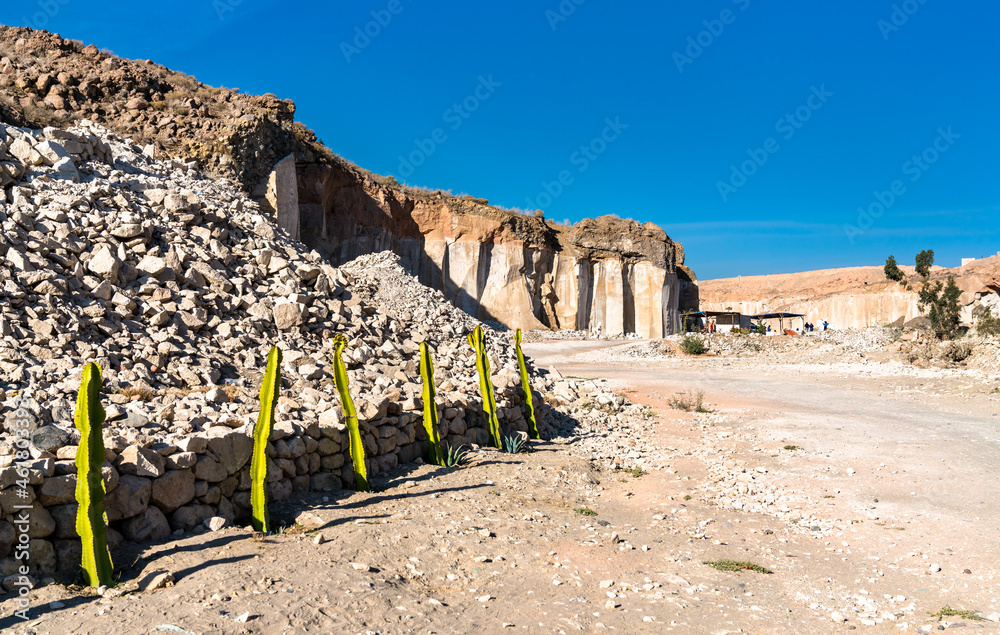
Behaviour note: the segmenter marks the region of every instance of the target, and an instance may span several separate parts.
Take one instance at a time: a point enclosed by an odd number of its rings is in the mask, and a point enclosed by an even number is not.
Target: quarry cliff
[[[123,59],[90,45],[26,28],[0,26],[0,122],[29,128],[60,127],[85,118],[105,126],[142,147],[149,156],[193,162],[214,177],[230,179],[255,197],[277,225],[337,266],[366,253],[391,250],[400,255],[404,267],[474,317],[521,328],[598,329],[607,334],[635,333],[645,337],[661,337],[678,329],[681,309],[693,307],[695,275],[684,265],[684,249],[657,226],[606,216],[566,226],[489,205],[485,199],[407,187],[388,177],[376,175],[333,154],[308,127],[294,120],[295,104],[270,94],[256,96],[202,84],[193,78],[149,61]],[[10,186],[17,166],[0,156],[0,187]]]
[[[901,267],[909,282],[907,287],[886,279],[882,266],[867,266],[770,275],[740,277],[700,281],[698,287],[702,310],[714,311],[733,310],[752,315],[771,312],[805,313],[805,321],[819,324],[826,320],[835,329],[860,328],[892,324],[901,325],[921,317],[917,290],[923,286],[924,281],[913,273],[913,267]],[[973,261],[965,266],[953,268],[933,267],[928,282],[946,281],[952,275],[961,290],[962,321],[968,324],[973,322],[972,310],[981,305],[991,307],[995,314],[1000,312],[1000,255]]]

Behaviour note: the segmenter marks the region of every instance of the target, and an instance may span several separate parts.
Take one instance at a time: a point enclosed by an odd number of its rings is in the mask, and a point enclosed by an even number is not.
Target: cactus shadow
[[[49,608],[48,604],[28,607],[29,620],[27,622],[13,614],[0,618],[0,632],[13,632],[13,629],[18,626],[23,626],[28,622],[36,620],[45,615],[50,615],[61,612],[70,611],[76,612],[81,608],[101,599],[98,595],[90,596],[79,595],[74,597],[59,600],[64,606],[58,609]]]
[[[257,556],[253,554],[245,554],[247,555],[234,556],[222,559],[216,559],[199,563],[181,570],[173,573],[176,582],[183,580],[186,576],[196,572],[203,571],[207,568],[218,565],[223,565],[252,559]]]
[[[137,580],[142,576],[145,566],[161,560],[165,557],[185,553],[198,553],[223,547],[237,541],[251,539],[251,534],[244,532],[221,536],[208,541],[198,541],[201,535],[193,536],[185,539],[195,539],[192,544],[177,544],[165,549],[157,550],[157,545],[135,545],[133,549],[126,550],[120,555],[130,555],[129,564],[121,568],[121,582]],[[252,554],[201,561],[189,567],[178,570],[170,570],[177,582],[197,570],[203,570],[211,566],[231,563],[253,558]]]
[[[116,557],[126,556],[131,563],[121,569],[125,571],[135,566],[141,560],[152,560],[187,552],[199,552],[208,549],[217,549],[236,541],[250,539],[251,535],[247,533],[234,533],[215,538],[208,541],[200,541],[189,544],[177,544],[161,550],[156,550],[144,556],[151,545],[155,550],[156,544],[134,545],[129,548],[116,550]],[[181,540],[198,539],[200,535],[187,537]]]
[[[335,499],[327,503],[313,504],[308,504],[308,501],[302,501],[312,509],[323,509],[332,511],[343,510],[352,510],[371,506],[390,501],[396,502],[428,496],[435,494],[445,494],[453,492],[469,492],[470,490],[491,487],[485,484],[444,488],[401,493],[392,488],[388,491],[359,500],[340,505]],[[347,515],[341,518],[332,519],[315,530],[321,530],[330,529],[342,525],[361,520],[369,520],[390,517],[384,513],[377,515]],[[346,498],[354,493],[349,491],[344,491],[342,498]]]

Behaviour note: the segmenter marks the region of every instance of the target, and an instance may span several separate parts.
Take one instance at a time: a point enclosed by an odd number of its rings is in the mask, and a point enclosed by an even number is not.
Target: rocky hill
[[[698,287],[702,310],[737,310],[746,314],[773,312],[806,313],[805,320],[818,324],[826,320],[836,329],[857,328],[907,322],[920,316],[917,291],[923,284],[911,267],[901,267],[909,281],[908,288],[886,279],[881,265],[772,275],[743,277],[700,281]],[[962,291],[963,320],[971,324],[973,307],[980,304],[992,306],[996,315],[1000,306],[1000,255],[974,261],[966,266],[950,269],[934,266],[930,278],[931,283],[953,275]]]
[[[649,337],[660,337],[678,327],[681,304],[691,299],[694,276],[684,265],[683,248],[654,225],[606,217],[568,227],[490,206],[486,200],[410,188],[357,167],[331,153],[306,126],[294,120],[295,104],[272,95],[254,96],[202,84],[189,76],[150,62],[128,60],[46,32],[0,25],[0,122],[35,128],[66,125],[83,118],[105,126],[143,149],[148,156],[194,161],[210,175],[232,179],[259,202],[272,220],[336,265],[358,255],[388,249],[400,254],[404,267],[474,317],[527,328],[596,329],[613,334],[634,332]],[[5,188],[13,180],[2,176]]]

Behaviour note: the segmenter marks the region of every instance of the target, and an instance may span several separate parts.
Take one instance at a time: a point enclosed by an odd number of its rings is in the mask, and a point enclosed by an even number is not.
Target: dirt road
[[[995,498],[1000,474],[1000,401],[972,401],[963,395],[942,398],[936,390],[920,391],[921,381],[895,377],[872,378],[813,368],[806,371],[799,367],[733,368],[719,359],[685,359],[630,364],[573,362],[573,354],[618,345],[610,342],[561,342],[525,345],[525,351],[541,366],[556,365],[564,374],[605,378],[621,389],[636,389],[640,395],[664,395],[693,388],[704,390],[707,400],[725,408],[751,408],[772,413],[759,432],[765,439],[798,444],[832,467],[854,468],[855,476],[842,482],[861,500],[879,499],[879,509],[898,517],[947,519],[960,534],[983,542],[994,562],[1000,562],[1000,507]]]

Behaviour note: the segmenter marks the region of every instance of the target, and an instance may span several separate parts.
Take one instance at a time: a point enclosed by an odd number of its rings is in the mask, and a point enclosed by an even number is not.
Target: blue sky
[[[0,22],[43,27],[131,58],[148,58],[209,83],[292,98],[298,115],[335,152],[374,172],[393,175],[407,183],[481,196],[506,207],[541,207],[549,218],[573,220],[609,213],[658,224],[685,246],[689,264],[701,279],[882,263],[889,252],[908,265],[920,249],[935,249],[938,264],[957,267],[959,259],[1000,252],[1000,180],[996,175],[1000,142],[1000,40],[994,36],[1000,8],[991,2],[845,0],[837,3],[748,0],[610,3],[605,0],[510,0],[504,3],[403,0],[316,3],[263,0],[207,0],[166,3],[118,3],[71,0],[26,1],[0,10]]]

